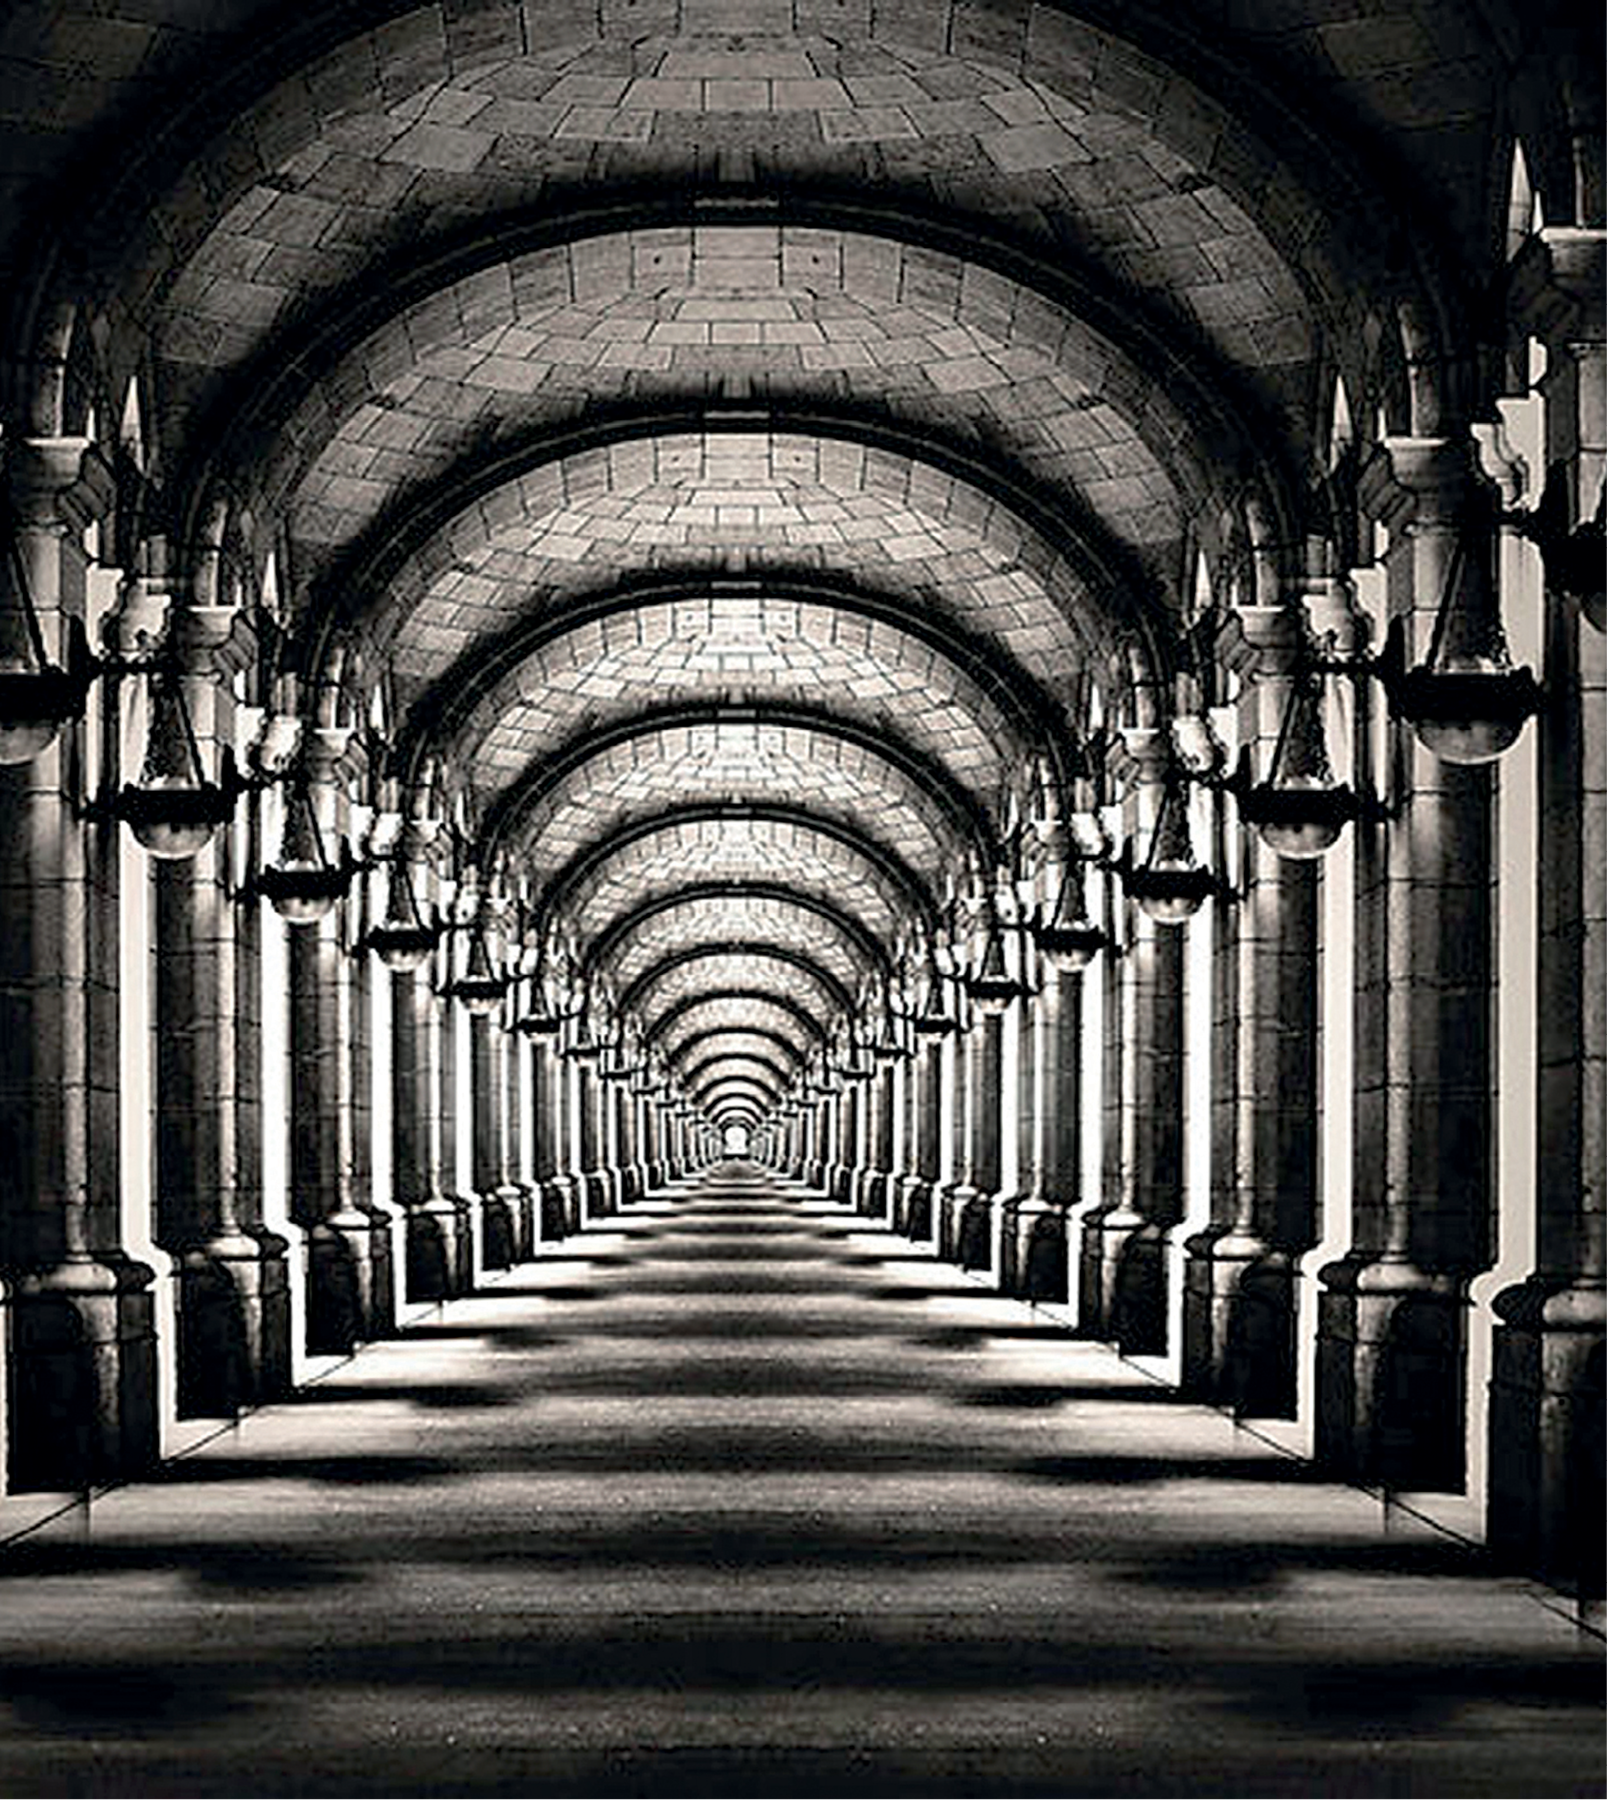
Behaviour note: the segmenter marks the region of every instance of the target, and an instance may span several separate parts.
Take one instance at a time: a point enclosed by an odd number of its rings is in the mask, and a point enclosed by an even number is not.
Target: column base
[[[890,1199],[890,1227],[913,1242],[930,1240],[932,1227],[932,1185],[921,1177],[906,1174],[896,1181]]]
[[[877,1169],[859,1171],[857,1180],[856,1209],[862,1216],[879,1223],[885,1223],[889,1215],[889,1194],[896,1178],[886,1171]]]
[[[511,1267],[517,1259],[519,1239],[519,1206],[521,1197],[517,1189],[504,1185],[478,1193],[475,1197],[481,1222],[481,1268],[488,1270],[502,1270]]]
[[[1084,1214],[1079,1260],[1079,1316],[1086,1335],[1108,1342],[1118,1342],[1123,1324],[1120,1283],[1123,1256],[1130,1239],[1145,1225],[1142,1215],[1120,1203],[1104,1202]]]
[[[119,1254],[68,1261],[51,1270],[17,1277],[9,1301],[11,1320],[8,1486],[13,1491],[74,1491],[147,1473],[159,1461],[158,1374],[152,1268]]]
[[[841,1204],[852,1204],[852,1170],[848,1165],[836,1164],[826,1164],[822,1170],[821,1186],[827,1198]]]
[[[385,1314],[383,1286],[389,1266],[388,1222],[355,1208],[341,1210],[309,1228],[307,1347],[310,1354],[348,1355],[357,1344],[388,1333],[392,1320]],[[383,1233],[388,1240],[382,1247],[376,1242]]]
[[[1492,1306],[1500,1321],[1495,1331],[1489,1419],[1488,1542],[1504,1563],[1592,1601],[1602,1600],[1607,1583],[1602,1525],[1607,1496],[1604,1492],[1604,1334],[1607,1330],[1607,1297],[1598,1286],[1568,1286],[1564,1278],[1535,1277],[1496,1296]]]
[[[1315,1461],[1348,1482],[1399,1491],[1462,1492],[1465,1482],[1465,1300],[1461,1278],[1426,1273],[1404,1259],[1352,1256],[1322,1268],[1318,1316]]]
[[[1190,1238],[1186,1244],[1181,1390],[1186,1396],[1231,1409],[1238,1417],[1294,1418],[1297,1406],[1296,1333],[1293,1266],[1287,1254],[1270,1250],[1258,1236],[1214,1227]]]
[[[1000,1270],[1000,1291],[1034,1303],[1063,1305],[1069,1301],[1070,1277],[1065,1206],[1028,1195],[1007,1206],[1002,1220]]]
[[[580,1191],[581,1217],[586,1221],[608,1217],[617,1211],[616,1197],[609,1171],[602,1169],[591,1169],[578,1174],[574,1179]]]
[[[965,1269],[991,1269],[993,1265],[994,1210],[995,1198],[970,1185],[960,1185],[940,1190],[936,1201],[937,1247],[939,1255]]]
[[[234,1417],[244,1408],[286,1396],[291,1390],[291,1293],[286,1240],[272,1232],[223,1235],[181,1257],[178,1270],[177,1408],[179,1417]]]
[[[406,1207],[405,1226],[405,1298],[412,1304],[442,1301],[462,1293],[463,1239],[463,1216],[459,1207],[444,1196],[436,1195]]]

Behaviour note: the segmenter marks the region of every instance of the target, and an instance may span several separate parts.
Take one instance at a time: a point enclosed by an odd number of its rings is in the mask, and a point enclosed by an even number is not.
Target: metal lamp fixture
[[[958,1028],[958,1020],[946,1003],[944,975],[938,965],[934,950],[929,945],[921,985],[921,1001],[912,1019],[913,1029],[922,1036],[936,1037],[948,1034]]]
[[[228,747],[222,751],[220,777],[216,783],[207,777],[177,668],[168,663],[153,674],[152,710],[145,757],[139,782],[125,784],[109,809],[128,823],[135,838],[148,853],[161,859],[178,860],[195,856],[230,819],[243,786]]]
[[[343,838],[338,859],[331,861],[325,850],[309,782],[304,775],[294,780],[288,790],[280,861],[261,870],[257,884],[278,915],[294,926],[314,923],[328,916],[349,889],[353,866]]]
[[[1146,915],[1159,924],[1180,926],[1196,913],[1206,898],[1218,890],[1217,879],[1197,862],[1191,842],[1185,784],[1179,772],[1168,772],[1147,855],[1142,863],[1133,866],[1126,850],[1118,870],[1128,894]]]
[[[1394,712],[1409,722],[1423,745],[1442,760],[1467,766],[1493,762],[1515,743],[1527,719],[1539,710],[1542,695],[1529,667],[1513,668],[1493,581],[1492,524],[1481,505],[1466,517],[1455,541],[1424,662],[1405,668],[1405,624],[1400,618],[1392,622],[1377,667]]]
[[[414,972],[426,962],[441,934],[441,925],[426,924],[420,915],[406,860],[398,853],[392,864],[388,882],[387,906],[383,919],[366,933],[365,944],[376,953],[387,969],[398,974]]]
[[[1607,630],[1607,481],[1599,488],[1595,515],[1571,527],[1568,485],[1561,463],[1552,469],[1536,508],[1506,513],[1505,520],[1539,548],[1547,588],[1577,600],[1584,614],[1597,631]]]
[[[1346,823],[1359,814],[1358,797],[1349,785],[1336,781],[1330,761],[1322,719],[1323,679],[1320,667],[1305,661],[1295,670],[1266,779],[1253,782],[1249,746],[1245,746],[1234,774],[1225,785],[1237,796],[1240,816],[1280,856],[1304,861],[1321,856],[1336,843]]]
[[[974,969],[964,977],[963,985],[973,1003],[984,1017],[1000,1017],[1012,1001],[1025,993],[1025,985],[1009,971],[1003,930],[996,904],[990,895],[985,907],[983,949]]]
[[[1110,938],[1086,917],[1079,859],[1070,853],[1070,835],[1058,827],[1048,836],[1056,854],[1050,866],[1057,878],[1054,902],[1046,917],[1037,914],[1031,917],[1032,939],[1040,960],[1061,973],[1075,973],[1084,970],[1101,950],[1110,947]]]
[[[483,907],[476,912],[472,927],[464,973],[447,985],[447,995],[461,1002],[472,1017],[489,1017],[498,1010],[509,987],[509,977],[493,967],[485,932]]]

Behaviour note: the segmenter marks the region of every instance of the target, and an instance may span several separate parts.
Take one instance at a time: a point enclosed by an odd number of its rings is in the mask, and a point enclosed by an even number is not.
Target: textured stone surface
[[[821,1202],[736,1171],[639,1207],[339,1368],[294,1404],[254,1414],[148,1486],[116,1493],[6,1551],[0,1780],[14,1792],[396,1794],[429,1780],[459,1793],[1156,1794],[1351,1794],[1586,1794],[1600,1782],[1599,1657],[1569,1626],[1462,1546],[1352,1490],[1319,1482],[1220,1415],[1175,1401],[1132,1367]]]
[[[587,934],[597,935],[649,897],[694,881],[762,879],[833,899],[886,941],[891,938],[911,899],[859,851],[817,829],[795,821],[728,818],[668,824],[626,844],[607,857],[590,877],[577,884],[564,909]]]
[[[954,819],[914,779],[877,752],[829,733],[797,726],[711,721],[644,729],[621,743],[594,753],[518,814],[511,830],[533,875],[546,876],[636,818],[657,813],[669,806],[721,802],[788,805],[804,797],[811,810],[861,832],[925,873],[931,886],[940,888],[943,869],[958,862],[964,852]]]
[[[862,947],[840,927],[816,912],[773,897],[735,896],[690,898],[637,924],[622,937],[609,961],[610,976],[622,990],[672,953],[702,945],[757,941],[789,948],[819,964],[850,990],[855,990],[873,966]]]

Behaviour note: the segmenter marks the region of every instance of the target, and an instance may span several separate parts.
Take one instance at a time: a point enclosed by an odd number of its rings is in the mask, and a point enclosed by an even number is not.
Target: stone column
[[[1535,1269],[1527,1279],[1498,1294],[1490,1416],[1488,1529],[1491,1545],[1505,1560],[1596,1601],[1603,1595],[1603,1413],[1607,1191],[1607,649],[1597,567],[1595,616],[1548,581],[1544,612],[1543,679],[1549,702],[1539,724],[1539,811],[1540,913],[1537,952],[1539,1063],[1536,1073]],[[1607,232],[1553,227],[1531,239],[1514,270],[1511,306],[1516,331],[1544,342],[1547,366],[1540,383],[1547,469],[1534,472],[1534,486],[1561,488],[1569,527],[1591,516],[1607,472]]]
[[[595,1066],[590,1059],[571,1059],[573,1094],[573,1117],[575,1121],[571,1169],[579,1193],[582,1223],[599,1215],[606,1207],[606,1193],[601,1181],[601,1121],[599,1112]]]
[[[507,1077],[504,1062],[508,1038],[494,1017],[473,1015],[469,1020],[471,1119],[471,1183],[478,1200],[482,1227],[482,1268],[507,1269],[516,1258],[518,1196],[511,1184],[506,1163],[505,1116]]]
[[[120,783],[115,701],[108,683],[97,696],[107,722],[104,742],[90,716],[28,762],[0,767],[0,1139],[7,1176],[0,1206],[0,1263],[10,1286],[9,1485],[19,1489],[75,1489],[136,1473],[153,1463],[158,1450],[158,1374],[151,1267],[126,1253],[119,1199],[121,1146],[116,1098],[120,1042],[118,825],[107,820],[82,825],[74,815],[91,779]],[[59,662],[66,620],[85,616],[84,532],[111,504],[110,470],[88,439],[35,439],[14,445],[9,472],[22,561],[50,652]]]
[[[290,1168],[292,1218],[309,1233],[308,1348],[313,1354],[343,1354],[389,1327],[383,1313],[383,1260],[376,1252],[376,1220],[361,1204],[357,1182],[358,1072],[354,1049],[359,1005],[339,907],[327,917],[289,929],[291,1101]],[[319,827],[331,844],[345,824],[338,775],[349,733],[322,729],[307,732],[302,749]]]
[[[1239,899],[1233,905],[1213,907],[1211,1223],[1187,1241],[1181,1370],[1183,1392],[1250,1416],[1293,1418],[1297,1403],[1295,1263],[1316,1240],[1317,1058],[1317,862],[1281,857],[1243,826],[1237,838]],[[1306,626],[1297,607],[1246,607],[1237,616],[1258,662],[1239,699],[1240,745],[1250,748],[1257,780],[1267,777],[1291,695],[1291,678]]]
[[[509,1200],[515,1223],[513,1254],[516,1263],[533,1259],[539,1240],[539,1193],[536,1183],[534,1155],[534,1047],[528,1034],[516,1031],[506,1038],[504,1062],[505,1165],[511,1190]]]
[[[255,1093],[241,1093],[240,1077],[255,1016],[254,999],[242,1015],[241,995],[251,993],[250,952],[241,958],[240,927],[255,907],[236,905],[231,892],[253,867],[249,842],[242,860],[234,826],[224,828],[191,859],[153,862],[157,1241],[176,1259],[176,1402],[179,1416],[233,1416],[243,1407],[289,1390],[291,1309],[286,1240],[261,1226],[260,1158],[242,1153],[240,1126]],[[187,668],[186,695],[198,741],[209,755],[235,736],[228,682],[254,648],[238,614],[228,608],[192,608],[173,614],[173,647]]]
[[[405,1214],[405,1297],[411,1302],[438,1301],[465,1291],[463,1272],[470,1259],[463,1213],[454,1198],[456,1154],[452,1131],[452,1074],[450,1005],[437,994],[428,964],[417,972],[392,975],[392,1051],[393,1193]]]
[[[892,1124],[891,1066],[873,1054],[872,1074],[863,1088],[865,1120],[863,1162],[856,1176],[857,1209],[867,1217],[880,1219],[885,1213],[887,1186],[891,1170]]]
[[[1031,1099],[1035,1117],[1031,1138],[1031,1159],[1023,1167],[1024,1195],[1015,1212],[1015,1280],[1010,1291],[1037,1302],[1064,1303],[1069,1299],[1069,1248],[1066,1214],[1080,1197],[1081,1113],[1080,1063],[1082,972],[1068,969],[1059,957],[1047,954],[1040,959],[1040,986],[1033,1005],[1036,1026]]]
[[[1491,1258],[1491,780],[1489,768],[1453,765],[1431,755],[1404,724],[1391,726],[1399,813],[1387,831],[1361,831],[1357,847],[1357,1064],[1355,1243],[1347,1256],[1321,1271],[1316,1452],[1320,1463],[1347,1478],[1392,1488],[1459,1492],[1465,1471],[1464,1307],[1467,1283]],[[1394,437],[1371,466],[1366,499],[1391,532],[1388,566],[1391,611],[1407,624],[1409,660],[1424,655],[1470,507],[1491,506],[1470,439]],[[1488,540],[1476,529],[1467,542],[1471,559],[1488,555]]]
[[[935,1208],[936,1252],[947,1260],[958,1261],[963,1216],[977,1196],[974,1170],[976,1137],[971,1121],[978,1102],[981,1052],[981,1020],[973,1012],[954,1044],[951,1140],[952,1178],[941,1188]]]
[[[1113,1339],[1125,1354],[1163,1355],[1167,1350],[1166,1234],[1183,1215],[1185,927],[1152,921],[1131,899],[1125,899],[1124,953],[1107,959],[1106,1040],[1107,1116],[1103,1202],[1083,1219],[1080,1316],[1086,1331]],[[1143,856],[1159,808],[1158,777],[1169,754],[1158,733],[1131,733],[1129,748],[1140,773],[1150,777],[1129,798],[1129,829],[1139,828],[1139,854]]]
[[[975,1048],[967,1070],[971,1084],[967,1100],[968,1134],[966,1184],[970,1191],[957,1217],[954,1258],[962,1268],[995,1271],[996,1240],[995,1219],[1001,1181],[1001,1159],[1005,1104],[1003,1077],[1004,1034],[1009,1013],[983,1013],[970,1029]]]
[[[898,1093],[901,1152],[897,1174],[889,1184],[888,1220],[892,1229],[908,1236],[910,1211],[914,1191],[919,1179],[919,1136],[921,1065],[920,1045],[918,1041],[904,1059]]]
[[[996,1204],[997,1240],[993,1262],[1002,1291],[1017,1295],[1023,1291],[1022,1239],[1031,1229],[1031,1220],[1042,1205],[1040,1167],[1043,1125],[1042,1067],[1040,1049],[1042,1014],[1037,995],[1027,994],[1011,1008],[1017,1040],[1013,1121],[1003,1121],[1014,1140],[1015,1179]]]
[[[367,1335],[373,1339],[392,1333],[397,1321],[398,1277],[395,1265],[395,1216],[388,1197],[377,1192],[375,1179],[373,1099],[376,1075],[374,1024],[373,959],[358,947],[365,922],[359,894],[337,910],[341,941],[348,973],[352,1192],[357,1207],[369,1216],[371,1280]],[[348,807],[345,820],[359,843],[366,836],[367,816]],[[377,1069],[383,1072],[389,1059],[390,1044],[387,1037]],[[361,766],[345,770],[353,778],[361,777]]]
[[[557,1184],[561,1168],[560,1102],[562,1091],[562,1072],[556,1044],[551,1035],[536,1036],[531,1042],[532,1128],[532,1159],[539,1212],[539,1236],[542,1241],[560,1242],[569,1229],[563,1192]]]

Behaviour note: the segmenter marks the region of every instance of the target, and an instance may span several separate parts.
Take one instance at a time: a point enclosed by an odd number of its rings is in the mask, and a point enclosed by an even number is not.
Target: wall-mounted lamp
[[[1130,898],[1156,923],[1174,926],[1185,924],[1199,909],[1205,899],[1224,890],[1215,875],[1199,864],[1192,847],[1185,782],[1181,772],[1174,769],[1165,776],[1162,798],[1144,862],[1133,864],[1128,844],[1115,868]]]
[[[332,861],[326,852],[309,781],[304,774],[293,779],[288,790],[280,860],[263,868],[255,884],[281,918],[293,925],[313,924],[328,916],[348,891],[355,866],[343,837],[338,856]]]
[[[1003,930],[995,901],[990,893],[985,903],[982,952],[975,965],[963,978],[962,984],[972,1003],[983,1017],[1000,1017],[1012,1001],[1026,993],[1025,983],[1009,969]]]
[[[383,918],[364,935],[363,946],[372,950],[392,973],[402,974],[416,971],[427,961],[444,929],[440,923],[427,924],[420,914],[405,857],[398,853],[392,862],[388,880],[387,906]]]
[[[1515,743],[1526,720],[1540,710],[1541,692],[1529,667],[1513,668],[1493,582],[1491,522],[1482,506],[1463,521],[1454,543],[1425,661],[1407,668],[1404,619],[1393,620],[1375,666],[1394,712],[1411,724],[1421,743],[1441,760],[1476,766],[1496,759]]]
[[[1567,480],[1562,464],[1556,464],[1552,470],[1538,504],[1533,509],[1509,511],[1503,520],[1536,545],[1541,556],[1546,586],[1554,592],[1575,599],[1596,630],[1607,630],[1607,481],[1600,488],[1594,517],[1570,528]]]
[[[1272,850],[1285,858],[1308,860],[1322,855],[1336,843],[1346,823],[1362,814],[1364,803],[1349,785],[1336,781],[1330,760],[1322,718],[1323,672],[1317,664],[1305,659],[1295,670],[1266,779],[1254,782],[1249,746],[1244,747],[1233,775],[1223,785],[1236,796],[1240,816]]]
[[[136,840],[150,854],[164,860],[180,860],[195,856],[232,817],[237,800],[249,785],[239,776],[231,750],[225,745],[220,757],[220,778],[214,782],[206,774],[178,669],[169,662],[152,670],[151,714],[145,756],[139,782],[126,784],[104,809],[128,824]]]
[[[470,930],[470,941],[463,974],[446,984],[446,996],[458,1000],[472,1017],[490,1017],[498,1011],[510,984],[508,975],[493,967],[484,926],[483,903],[476,911]]]

